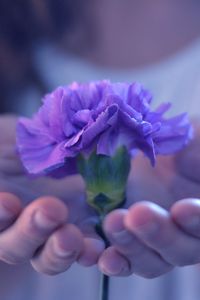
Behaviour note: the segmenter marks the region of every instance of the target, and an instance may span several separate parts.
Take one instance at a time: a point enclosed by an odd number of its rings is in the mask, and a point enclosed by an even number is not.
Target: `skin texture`
[[[36,271],[51,275],[57,274],[65,271],[76,261],[85,266],[97,264],[101,271],[112,276],[127,276],[134,273],[147,278],[157,277],[171,270],[176,266],[192,265],[200,262],[200,198],[200,178],[199,174],[200,158],[198,153],[200,145],[198,139],[199,133],[196,129],[196,139],[186,148],[175,156],[159,158],[155,170],[151,167],[147,159],[139,156],[133,163],[127,187],[127,203],[125,208],[119,209],[109,214],[106,218],[104,224],[104,229],[111,243],[110,247],[104,250],[104,243],[95,232],[94,227],[97,217],[94,211],[87,206],[84,197],[84,184],[79,176],[69,177],[63,180],[55,180],[48,178],[33,179],[26,175],[15,153],[15,130],[16,118],[11,116],[0,117],[0,260],[10,264],[19,264],[29,261]]]

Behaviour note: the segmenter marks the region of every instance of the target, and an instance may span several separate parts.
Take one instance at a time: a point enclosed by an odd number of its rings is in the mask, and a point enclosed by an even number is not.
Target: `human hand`
[[[200,158],[199,154],[200,144],[200,134],[196,129],[196,136],[190,145],[177,155],[172,157],[165,157],[159,158],[156,168],[152,170],[143,159],[139,159],[133,162],[132,174],[129,181],[127,193],[128,197],[127,206],[128,209],[121,209],[114,211],[107,216],[104,225],[104,229],[111,243],[111,247],[105,250],[101,256],[98,263],[101,270],[108,275],[125,276],[135,273],[143,277],[150,278],[159,276],[169,271],[176,266],[182,266],[195,264],[200,262],[200,196]],[[145,199],[149,201],[140,201]]]
[[[15,130],[16,118],[12,117],[0,117],[0,129],[1,133],[0,140],[0,259],[5,262],[12,264],[21,263],[30,261],[33,267],[38,271],[49,275],[59,273],[66,270],[76,261],[83,265],[89,266],[95,264],[104,247],[103,241],[99,238],[95,232],[93,224],[93,213],[84,201],[83,184],[79,176],[75,176],[62,180],[54,180],[49,178],[31,179],[25,174],[18,158],[15,153]]]
[[[8,138],[11,134],[5,134],[6,141],[1,142],[5,149],[1,150],[2,159],[0,161],[1,176],[0,187],[3,191],[9,191],[19,196],[26,206],[25,214],[28,209],[27,203],[47,194],[59,197],[68,208],[68,222],[73,224],[71,228],[73,227],[71,237],[77,236],[77,241],[75,247],[77,255],[66,263],[66,257],[62,258],[61,263],[57,257],[58,253],[54,253],[51,257],[51,248],[48,243],[51,237],[57,232],[56,228],[62,229],[66,222],[59,218],[57,226],[49,234],[45,241],[36,246],[33,250],[30,258],[34,268],[41,272],[49,274],[55,274],[67,269],[74,261],[78,261],[84,265],[90,265],[95,264],[104,247],[103,243],[95,233],[94,227],[96,215],[87,205],[83,196],[84,187],[80,177],[73,177],[58,181],[49,178],[31,179],[26,176],[18,160],[15,155],[10,155],[9,149],[13,149],[14,140]],[[124,214],[132,217],[132,210],[118,210],[108,215],[105,225],[105,230],[110,238],[112,246],[104,251],[99,261],[100,269],[107,272],[109,268],[107,257],[110,264],[116,257],[118,261],[113,264],[115,270],[107,273],[115,275],[128,275],[134,272],[145,277],[156,277],[173,268],[173,265],[162,259],[157,251],[153,251],[154,259],[160,258],[156,264],[153,259],[149,259],[147,254],[152,251],[153,247],[145,244],[142,238],[130,229],[125,221]],[[150,199],[151,202],[155,202],[168,210],[172,204],[179,199],[181,193],[193,196],[197,193],[199,193],[198,184],[194,186],[194,180],[188,180],[187,176],[183,175],[185,168],[181,168],[181,160],[179,155],[177,160],[172,157],[159,159],[157,166],[154,170],[146,164],[145,160],[139,158],[133,162],[133,172],[130,176],[127,192],[127,208],[139,201],[143,199]],[[122,232],[125,228],[125,236],[131,233],[131,238],[136,241],[124,245],[129,250],[129,254],[123,252],[124,246],[122,248],[118,240],[112,237],[115,221],[115,213],[121,216],[117,217],[116,227],[123,225]],[[146,256],[149,264],[144,264],[139,258],[138,263],[138,268],[132,268],[132,262],[129,261],[129,255],[136,259],[137,257],[131,249],[137,245],[148,250]],[[70,246],[70,238],[66,238],[66,233],[62,232],[59,236],[59,239],[66,242],[66,246]],[[126,271],[120,272],[117,269],[122,261],[127,266]],[[15,121],[7,120],[7,127],[4,119],[2,129],[11,128],[10,124]],[[134,209],[134,214],[137,205],[149,206],[149,202],[136,203]],[[59,206],[60,200],[53,198],[53,205]],[[38,206],[44,201],[48,201],[42,198],[35,201]],[[177,182],[184,182],[184,189],[177,186]],[[34,213],[34,202],[30,204],[30,212]],[[143,206],[139,219],[143,215]],[[170,222],[173,221],[170,214]],[[53,259],[57,262],[52,264]],[[4,252],[10,249],[5,248]],[[24,256],[25,260],[30,259]],[[138,249],[138,254],[142,251]],[[52,258],[48,262],[48,257]],[[122,237],[119,241],[123,241]],[[16,221],[11,227],[15,225]]]

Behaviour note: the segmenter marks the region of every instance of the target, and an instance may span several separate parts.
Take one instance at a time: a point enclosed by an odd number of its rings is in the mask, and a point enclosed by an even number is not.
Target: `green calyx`
[[[79,172],[85,180],[86,188],[87,200],[88,204],[94,208],[98,212],[100,216],[105,216],[109,212],[118,207],[122,205],[126,197],[125,192],[126,185],[128,176],[130,169],[130,155],[125,147],[120,147],[112,157],[104,155],[98,155],[94,152],[87,158],[83,157],[83,155],[79,155],[77,162],[78,162],[78,166]]]

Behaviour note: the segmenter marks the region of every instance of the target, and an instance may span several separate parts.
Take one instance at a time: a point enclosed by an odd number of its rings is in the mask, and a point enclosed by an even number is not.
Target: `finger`
[[[15,220],[20,213],[22,209],[20,200],[14,195],[9,193],[5,193],[1,192],[0,195],[0,231],[2,231],[9,227]]]
[[[100,256],[103,252],[105,248],[105,243],[100,238],[96,237],[85,237],[84,240],[84,246],[82,251],[78,259],[78,263],[83,266],[88,267],[96,264],[97,263]]]
[[[179,227],[187,233],[192,235],[195,237],[200,238],[200,199],[184,199],[180,201],[179,201],[172,206],[171,210],[171,214],[174,221]]]
[[[188,235],[181,230],[176,225],[170,217],[169,213],[165,210],[157,205],[153,203],[143,201],[139,203],[133,205],[130,209],[125,219],[126,227],[132,232],[147,245],[153,249],[161,255],[166,261],[175,266],[179,266],[195,264],[200,262],[200,241],[192,236]]]
[[[67,208],[63,202],[53,197],[42,197],[33,202],[28,206],[27,206],[14,224],[6,230],[0,234],[0,259],[8,263],[18,263],[26,260],[32,257],[37,248],[45,242],[53,231],[66,221],[67,215],[68,215]]]
[[[79,224],[79,225],[84,236],[84,246],[82,251],[78,259],[78,263],[83,266],[88,267],[93,265],[96,264],[101,254],[105,248],[105,243],[99,235],[97,234],[95,229],[98,222],[99,222],[98,217],[93,216],[95,217],[88,218]]]
[[[104,229],[111,242],[115,247],[116,250],[126,258],[129,263],[130,269],[130,274],[134,273],[143,277],[148,278],[152,278],[157,277],[171,270],[172,266],[168,263],[157,253],[152,249],[147,246],[137,238],[134,234],[127,230],[124,222],[125,218],[129,210],[119,209],[110,213],[106,218],[104,224]],[[119,276],[123,276],[125,274],[119,274]],[[103,264],[106,265],[106,263]]]
[[[101,256],[98,262],[99,270],[100,268],[101,272],[109,276],[127,276],[131,274],[132,272],[130,265],[126,258],[121,255],[115,248],[116,247],[111,246],[106,249]]]
[[[35,270],[42,273],[50,275],[54,275],[65,271],[76,261],[82,250],[83,246],[83,236],[80,231],[77,227],[71,224],[68,224],[63,226],[54,232],[50,237],[42,249],[31,259],[31,263]]]

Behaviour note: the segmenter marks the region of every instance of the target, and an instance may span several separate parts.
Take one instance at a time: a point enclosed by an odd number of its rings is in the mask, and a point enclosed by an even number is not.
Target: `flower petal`
[[[130,85],[128,90],[127,103],[134,109],[144,115],[148,112],[150,108],[150,104],[152,100],[152,96],[150,92],[144,89],[141,84],[137,83],[134,83]]]
[[[105,112],[102,112],[96,120],[96,121],[91,124],[83,133],[82,138],[82,146],[84,147],[88,145],[101,133],[105,130],[109,128],[117,119],[118,109],[119,109],[117,105],[115,103],[107,108]]]
[[[44,174],[49,172],[54,169],[55,169],[64,165],[65,159],[66,154],[64,150],[63,143],[62,144],[54,145],[50,145],[43,148],[39,149],[39,151],[35,151],[35,149],[26,149],[26,147],[24,147],[18,148],[22,161],[27,170],[30,174]]]
[[[186,115],[185,113],[169,119],[162,122],[162,126],[161,126],[160,130],[154,133],[153,138],[155,145],[156,153],[163,154],[170,154],[175,152],[179,150],[191,140],[193,136],[193,130],[190,124],[189,123],[187,113]]]

